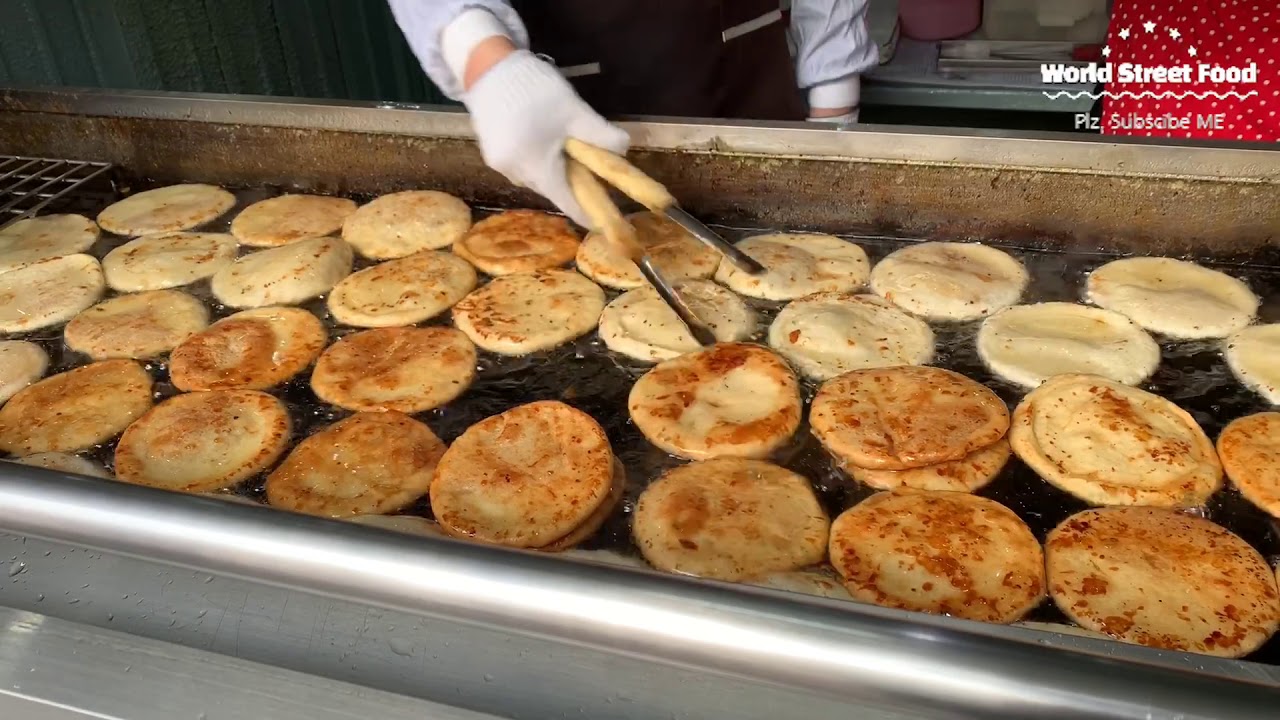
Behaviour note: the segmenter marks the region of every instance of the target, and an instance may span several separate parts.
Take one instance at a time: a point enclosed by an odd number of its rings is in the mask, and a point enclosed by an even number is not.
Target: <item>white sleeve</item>
[[[791,29],[796,47],[796,68],[798,86],[807,91],[810,108],[834,108],[858,106],[860,97],[860,75],[878,64],[878,49],[870,37],[866,22],[867,0],[792,0]]]
[[[461,79],[468,56],[477,43],[489,37],[503,35],[511,39],[518,47],[527,49],[529,44],[527,30],[517,14],[506,0],[388,0],[391,11],[423,69],[435,85],[448,97],[458,100],[463,93]]]

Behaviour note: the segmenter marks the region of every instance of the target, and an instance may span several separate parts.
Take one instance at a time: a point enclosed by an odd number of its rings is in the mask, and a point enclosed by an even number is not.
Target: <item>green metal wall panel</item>
[[[443,98],[421,70],[383,0],[0,0],[0,86],[73,86],[298,96],[407,102],[443,102]]]

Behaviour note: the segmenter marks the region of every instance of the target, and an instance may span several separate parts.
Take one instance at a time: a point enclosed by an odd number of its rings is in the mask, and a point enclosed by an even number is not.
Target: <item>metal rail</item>
[[[0,230],[24,218],[31,217],[60,200],[68,197],[111,169],[111,163],[58,159],[0,155]]]
[[[776,593],[742,591],[715,584],[586,565],[466,543],[405,536],[279,511],[64,475],[26,466],[8,465],[0,469],[0,527],[17,532],[404,611],[584,646],[704,672],[769,683],[919,716],[1005,718],[1050,717],[1095,718],[1273,718],[1277,687],[1045,647],[956,630],[964,626],[875,608],[818,601],[801,602]]]
[[[735,121],[731,124],[671,118],[634,118],[624,123],[636,148],[698,153],[735,154],[1032,169],[1122,175],[1241,180],[1280,184],[1280,147],[1234,142],[1193,142],[1151,138],[1099,137],[1060,133],[865,125],[850,131],[837,132],[805,123]],[[206,94],[61,88],[33,90],[0,89],[0,110],[212,123],[238,123],[257,126],[456,138],[474,138],[467,116],[456,108],[407,104]]]

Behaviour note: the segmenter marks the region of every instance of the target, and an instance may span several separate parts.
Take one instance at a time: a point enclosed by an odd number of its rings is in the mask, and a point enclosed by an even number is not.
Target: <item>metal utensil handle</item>
[[[666,208],[665,215],[701,242],[722,254],[727,259],[737,268],[751,275],[759,275],[767,272],[766,268],[734,245],[730,243],[681,208],[673,205]]]

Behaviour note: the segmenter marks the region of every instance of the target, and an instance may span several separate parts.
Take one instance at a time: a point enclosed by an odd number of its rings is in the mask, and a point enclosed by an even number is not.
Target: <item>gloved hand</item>
[[[580,226],[589,227],[589,220],[574,198],[567,182],[564,145],[567,138],[572,137],[619,154],[625,154],[630,139],[625,131],[609,123],[586,104],[553,66],[525,50],[517,50],[486,71],[461,98],[470,114],[484,161],[514,183],[527,187],[543,195]]]

